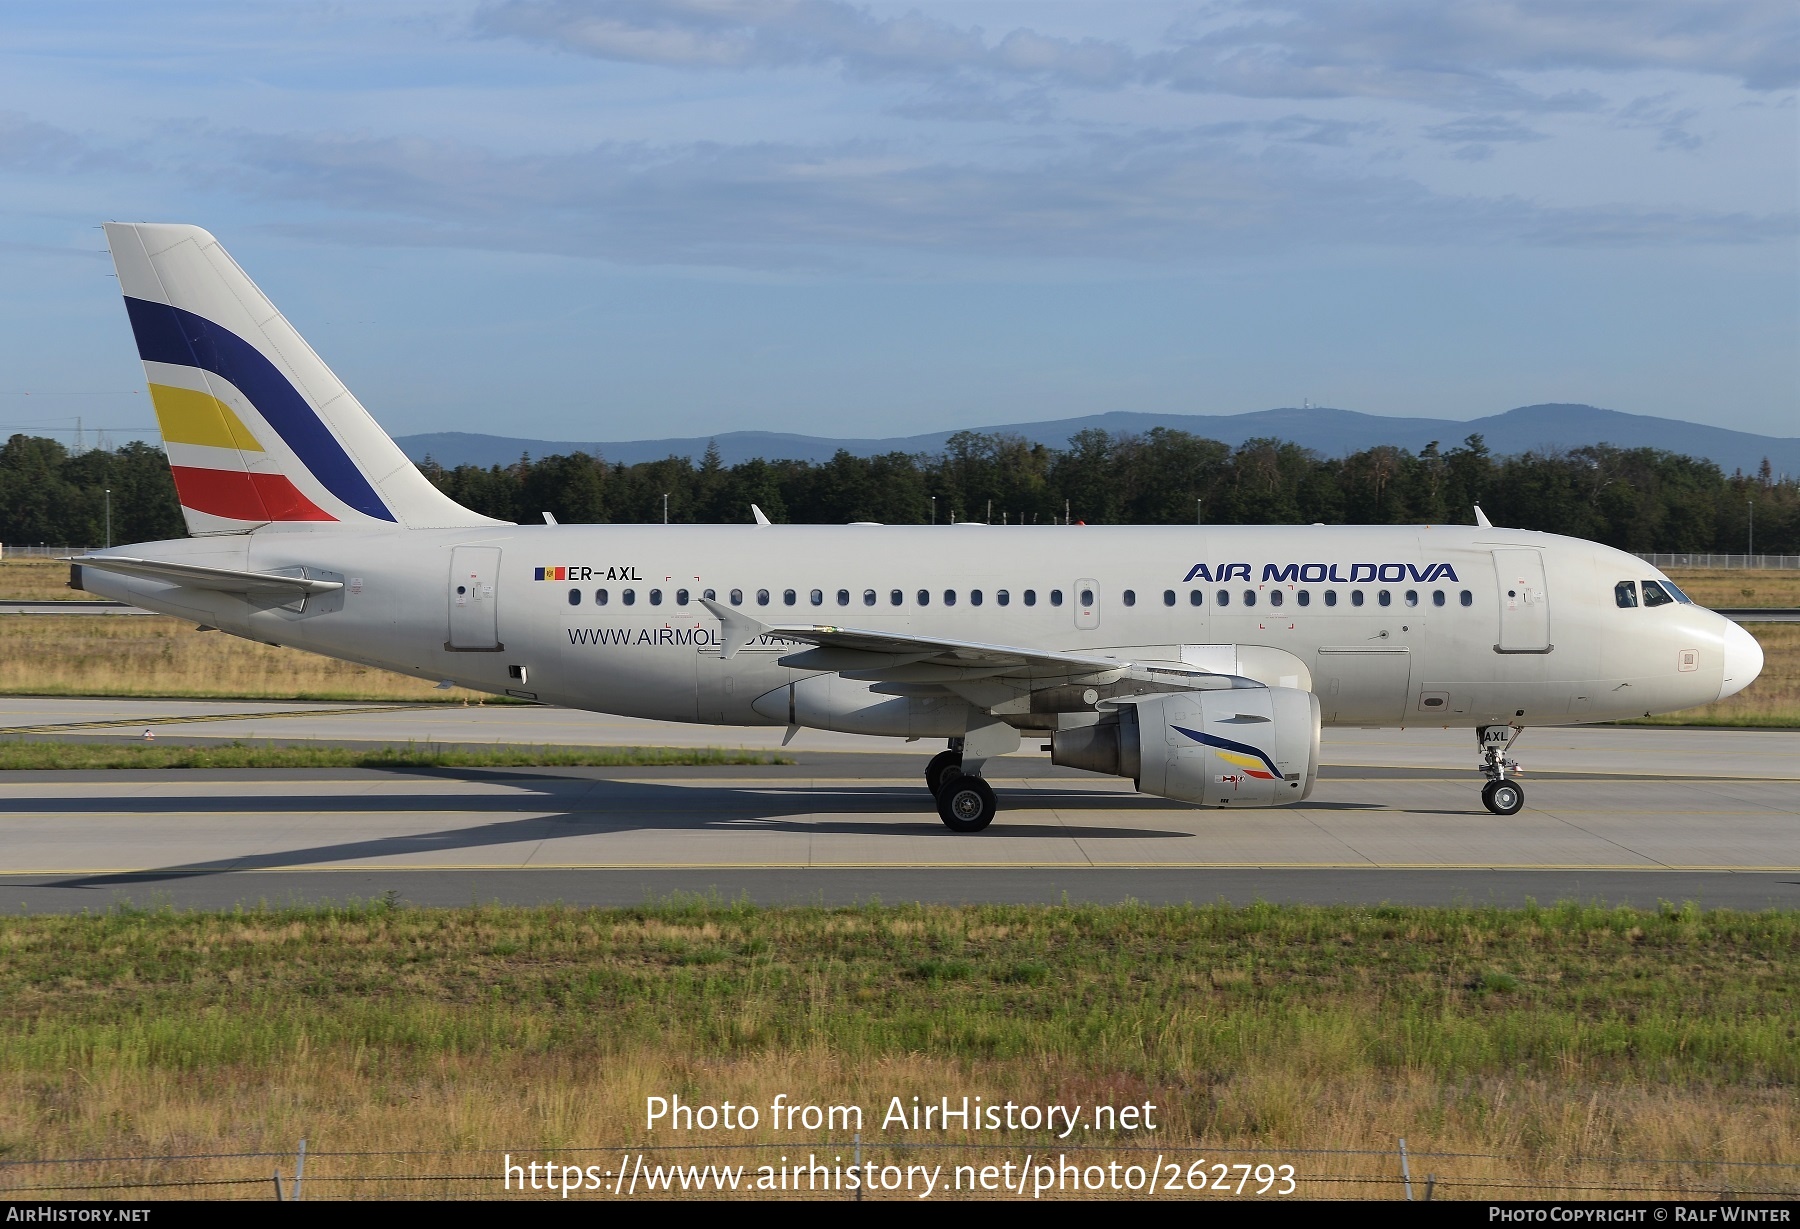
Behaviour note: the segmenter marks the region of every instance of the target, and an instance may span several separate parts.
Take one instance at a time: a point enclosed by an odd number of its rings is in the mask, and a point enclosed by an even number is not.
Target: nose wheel
[[[1522,808],[1524,799],[1522,787],[1507,774],[1520,772],[1519,764],[1505,755],[1522,730],[1510,725],[1482,726],[1476,731],[1484,758],[1477,768],[1489,779],[1482,791],[1483,805],[1493,814],[1505,816],[1515,815]]]
[[[1516,814],[1523,806],[1524,797],[1522,788],[1515,782],[1506,780],[1495,780],[1487,782],[1482,791],[1482,801],[1488,810],[1497,815],[1508,816]]]

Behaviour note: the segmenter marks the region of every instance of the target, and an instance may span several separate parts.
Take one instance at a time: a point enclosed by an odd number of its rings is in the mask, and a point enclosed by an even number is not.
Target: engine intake
[[[1155,695],[1135,702],[1097,724],[1058,730],[1052,737],[1052,763],[1134,779],[1140,791],[1204,805],[1269,806],[1298,802],[1309,796],[1318,777],[1321,713],[1316,695],[1300,688],[1272,687]]]

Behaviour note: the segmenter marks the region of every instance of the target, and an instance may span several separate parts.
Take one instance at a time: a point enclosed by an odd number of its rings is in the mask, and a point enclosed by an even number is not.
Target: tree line
[[[1744,552],[1752,516],[1757,552],[1800,554],[1800,484],[1787,476],[1726,474],[1710,461],[1648,448],[1623,449],[1601,444],[1564,451],[1496,455],[1478,434],[1445,451],[1435,443],[1417,453],[1385,445],[1330,459],[1288,440],[1259,439],[1232,446],[1182,431],[1159,428],[1142,435],[1083,431],[1058,450],[1003,433],[960,432],[937,454],[836,455],[827,462],[755,459],[726,467],[713,448],[698,462],[682,457],[628,465],[581,453],[521,459],[511,465],[442,467],[428,458],[420,468],[438,488],[473,511],[515,522],[608,523],[661,522],[714,523],[748,521],[752,502],[778,523],[990,521],[999,524],[1075,522],[1149,524],[1471,523],[1478,502],[1495,524],[1590,538],[1628,551]],[[114,543],[183,536],[183,523],[162,449],[141,443],[74,454],[52,439],[14,435],[0,450],[0,543],[100,545],[104,539],[108,489]]]

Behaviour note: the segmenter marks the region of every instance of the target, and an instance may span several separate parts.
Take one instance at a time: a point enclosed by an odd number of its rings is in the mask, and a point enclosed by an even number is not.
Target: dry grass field
[[[93,595],[68,588],[70,565],[56,560],[34,558],[0,559],[0,599],[38,601],[73,600],[94,600]]]
[[[1695,602],[1713,608],[1800,608],[1800,570],[1671,569],[1666,572]]]
[[[864,1107],[864,1143],[884,1162],[918,1144],[969,1142],[969,1136],[881,1127],[889,1097],[1157,1106],[1155,1135],[1000,1133],[983,1163],[1071,1147],[1201,1149],[1210,1159],[1293,1161],[1303,1195],[1397,1194],[1396,1138],[1409,1141],[1415,1182],[1439,1174],[1439,1195],[1580,1195],[1585,1187],[1800,1192],[1800,1034],[1790,996],[1800,973],[1800,914],[1553,909],[1002,907],[765,910],[704,901],[613,911],[546,908],[411,909],[393,900],[359,908],[192,914],[153,911],[0,919],[0,1159],[288,1151],[304,1136],[316,1194],[498,1194],[499,1151],[649,1148],[655,1160],[774,1160],[773,1151],[847,1153],[848,1132],[758,1130],[703,1133],[645,1129],[646,1096],[767,1106],[776,1098]],[[166,1188],[160,1194],[265,1194],[273,1161],[181,1161],[59,1170],[0,1168],[0,1197],[43,1182],[245,1177],[245,1188]],[[347,1176],[454,1173],[479,1180],[350,1185]],[[779,1144],[766,1152],[682,1157],[676,1145]],[[418,1150],[414,1156],[326,1157],[356,1150]],[[975,1154],[945,1150],[911,1159],[961,1163]],[[1617,1157],[1696,1162],[1632,1168]]]

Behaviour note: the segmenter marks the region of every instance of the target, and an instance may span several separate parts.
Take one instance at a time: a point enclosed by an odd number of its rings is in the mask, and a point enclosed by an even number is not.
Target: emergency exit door
[[[1498,586],[1499,634],[1495,650],[1502,653],[1548,653],[1551,649],[1548,600],[1542,551],[1509,548],[1493,550]]]
[[[445,647],[451,651],[496,652],[503,648],[497,637],[497,583],[501,554],[500,547],[458,547],[453,549],[448,586],[449,618],[449,636]]]

